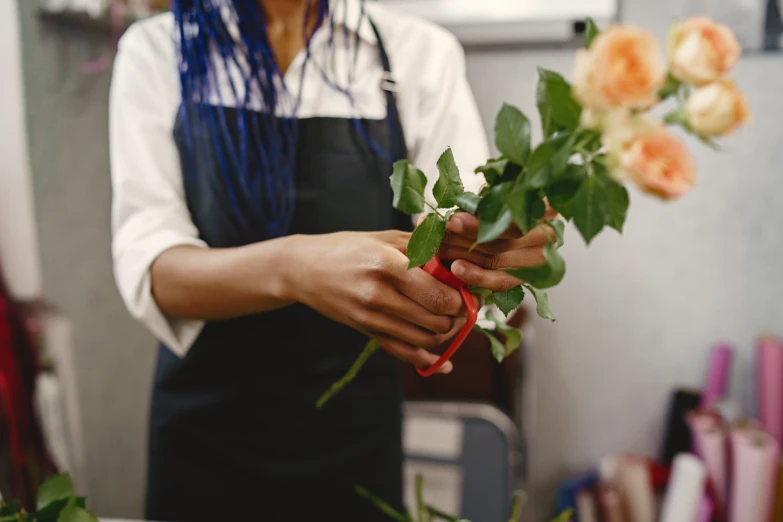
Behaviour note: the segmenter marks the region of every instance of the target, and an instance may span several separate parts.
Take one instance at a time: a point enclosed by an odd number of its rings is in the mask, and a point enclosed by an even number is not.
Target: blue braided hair
[[[192,134],[195,129],[204,129],[212,138],[211,155],[219,166],[221,179],[238,223],[244,233],[260,239],[286,235],[292,221],[294,206],[294,172],[298,130],[296,113],[302,88],[296,93],[289,92],[270,46],[264,10],[258,0],[172,0],[171,7],[175,20],[175,40],[177,44],[182,100],[179,117],[186,119],[183,132],[188,158],[203,157],[204,151],[193,150],[194,142]],[[327,17],[330,0],[309,0],[304,21],[305,29],[310,26],[311,8],[315,2],[315,28],[319,28]],[[338,87],[324,68],[315,67],[331,87],[346,95],[354,103],[349,89],[354,70],[349,71],[349,88]],[[358,118],[354,117],[354,124],[359,134],[375,152],[388,158],[388,154],[371,141]],[[327,51],[333,50],[335,26],[332,20]],[[250,108],[251,98],[261,102],[260,114]],[[310,63],[310,37],[308,33],[306,45],[306,63]],[[229,85],[230,99],[226,99],[220,83]],[[257,158],[260,168],[251,169],[250,157]],[[355,36],[353,61],[355,65],[359,35]],[[228,130],[233,126],[239,138],[234,140]],[[350,49],[347,28],[344,28],[346,46]],[[362,1],[360,24],[365,15]],[[240,72],[240,79],[228,71]]]

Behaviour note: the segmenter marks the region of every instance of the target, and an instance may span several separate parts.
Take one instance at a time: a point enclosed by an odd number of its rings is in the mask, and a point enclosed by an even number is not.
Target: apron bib
[[[315,409],[315,399],[346,371],[368,341],[366,336],[297,303],[277,311],[228,320],[208,322],[184,358],[179,358],[164,346],[160,346],[151,403],[146,518],[165,522],[238,519],[255,520],[386,520],[385,515],[354,493],[353,486],[359,483],[394,506],[402,505],[401,393],[397,360],[379,351],[351,384],[321,410]],[[398,228],[410,229],[410,218],[392,209],[389,179],[392,163],[375,153],[352,119],[319,117],[300,120],[295,172],[296,202],[290,234],[321,234],[342,231],[376,231]],[[232,247],[257,241],[245,232],[233,214],[218,163],[209,154],[213,137],[207,128],[189,129],[196,159],[184,157],[182,118],[178,118],[174,136],[182,154],[183,175],[188,206],[202,239],[212,247]],[[387,119],[360,122],[369,139],[397,159],[407,156],[393,94],[387,90]],[[388,59],[379,39],[383,68],[390,73]],[[253,113],[252,118],[270,118],[264,113]],[[251,168],[261,168],[251,154]],[[236,126],[229,125],[229,133],[236,137]],[[225,121],[236,122],[229,111]]]

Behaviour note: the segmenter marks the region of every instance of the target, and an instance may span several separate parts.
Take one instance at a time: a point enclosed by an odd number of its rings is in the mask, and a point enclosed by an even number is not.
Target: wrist
[[[275,253],[276,263],[273,291],[276,298],[282,301],[293,302],[300,301],[301,290],[299,285],[308,278],[302,272],[304,265],[301,254],[304,236],[296,234],[278,239],[278,245]]]

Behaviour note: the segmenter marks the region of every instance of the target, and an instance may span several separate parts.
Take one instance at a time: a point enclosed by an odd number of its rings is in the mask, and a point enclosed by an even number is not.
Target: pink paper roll
[[[728,436],[727,429],[722,419],[715,413],[699,411],[689,413],[687,420],[691,430],[694,452],[702,461],[705,467],[709,484],[716,498],[716,505],[710,507],[714,510],[722,518],[724,514],[727,501],[728,477]]]
[[[753,427],[734,428],[731,435],[732,477],[732,487],[729,505],[729,522],[769,522],[773,506],[775,485],[778,473],[780,449],[776,439],[763,430]]]
[[[712,349],[702,395],[700,409],[709,409],[714,407],[716,403],[722,400],[726,394],[731,371],[731,365],[733,353],[732,348],[727,344],[719,344]]]
[[[757,393],[759,419],[762,425],[776,440],[779,444],[783,443],[783,341],[773,336],[761,336],[757,342],[757,358],[756,363],[758,394]]]
[[[693,522],[711,522],[713,513],[713,504],[709,497],[705,496],[702,500],[696,515]]]

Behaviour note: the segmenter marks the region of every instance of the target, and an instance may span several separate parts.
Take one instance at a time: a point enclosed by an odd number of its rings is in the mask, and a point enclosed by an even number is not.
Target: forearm
[[[234,248],[208,249],[190,246],[177,246],[163,252],[153,263],[151,269],[152,292],[158,306],[163,313],[172,317],[208,320],[224,319],[279,309],[293,303],[292,294],[289,287],[289,268],[292,264],[292,245],[297,239],[297,235]]]

